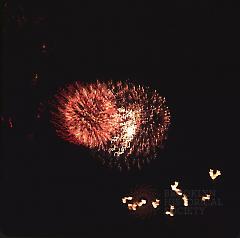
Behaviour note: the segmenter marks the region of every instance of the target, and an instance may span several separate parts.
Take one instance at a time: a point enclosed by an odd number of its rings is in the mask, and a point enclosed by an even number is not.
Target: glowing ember
[[[184,193],[182,199],[184,202],[184,206],[188,206],[188,199],[186,195]]]
[[[218,169],[215,174],[214,171],[215,170],[210,169],[209,173],[210,177],[214,180],[219,176],[221,175],[221,173]]]
[[[175,207],[172,205],[170,205],[170,210],[165,212],[166,215],[174,216],[174,211]]]
[[[37,83],[39,79],[39,75],[36,73],[34,73],[32,80],[32,84],[34,87]]]
[[[126,200],[132,200],[132,197],[124,197],[123,199],[122,197],[122,201],[124,204],[128,201]]]
[[[127,205],[129,210],[131,210],[136,211],[138,206],[139,207],[140,207],[146,204],[148,202],[144,199],[140,199],[142,200],[140,202],[128,203]],[[124,204],[128,202],[126,201],[130,201],[134,199],[131,197],[125,197],[121,199],[123,200],[122,201]]]
[[[159,206],[160,202],[159,198],[158,200],[157,198],[156,200],[152,202],[152,206],[155,208],[157,208]]]
[[[134,211],[134,213],[130,213],[138,217],[143,219],[144,218],[148,218],[155,214],[156,213],[156,209],[153,208],[152,204],[153,203],[149,201],[155,201],[156,203],[156,205],[159,204],[160,200],[156,199],[156,195],[154,189],[153,191],[152,187],[144,185],[145,186],[136,187],[131,193],[130,192],[131,196],[126,196],[125,198],[130,197],[132,198],[130,201],[126,199],[124,199],[124,203],[126,201],[128,209],[128,210],[133,211]]]
[[[128,204],[128,209],[131,210],[136,211],[137,207],[137,203],[132,203],[134,204]]]
[[[202,201],[210,200],[210,195],[208,194],[204,195],[206,196],[202,196]]]
[[[174,185],[171,185],[171,189],[177,193],[177,194],[181,196],[182,195],[182,191],[178,188],[177,188],[179,183],[176,181],[175,181]]]
[[[83,86],[77,83],[76,84],[68,86],[66,90],[62,90],[56,96],[58,104],[57,105],[57,111],[53,114],[55,118],[54,121],[59,136],[73,143],[85,146],[91,148],[103,148],[117,131],[119,127],[119,123],[114,116],[118,113],[113,93],[108,89],[106,84],[97,83]]]
[[[138,206],[141,206],[146,204],[147,202],[147,200],[143,199],[138,203]]]

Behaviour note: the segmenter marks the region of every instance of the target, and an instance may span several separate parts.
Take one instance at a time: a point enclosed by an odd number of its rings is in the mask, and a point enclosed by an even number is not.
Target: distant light
[[[209,174],[212,179],[213,180],[214,180],[219,176],[221,175],[221,171],[217,170],[215,174],[213,169],[210,169]]]
[[[186,195],[184,193],[182,198],[184,202],[184,206],[188,206],[188,199]]]
[[[202,201],[210,200],[210,194],[206,194],[205,196],[202,196]]]
[[[156,200],[152,202],[152,206],[155,208],[157,208],[159,206],[160,202],[159,198],[158,200],[157,198]]]
[[[178,188],[177,189],[179,182],[175,181],[174,185],[171,185],[172,190],[176,192],[177,194],[181,196],[182,195],[182,191]]]
[[[167,215],[174,216],[174,211],[175,207],[172,205],[170,205],[170,211],[166,211],[165,214]]]
[[[11,116],[8,121],[9,128],[13,128],[13,122]]]

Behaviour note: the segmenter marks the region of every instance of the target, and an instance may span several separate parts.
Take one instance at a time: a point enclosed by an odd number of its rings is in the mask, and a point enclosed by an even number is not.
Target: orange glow
[[[141,200],[141,201],[136,204],[140,207],[148,202],[144,199]]]

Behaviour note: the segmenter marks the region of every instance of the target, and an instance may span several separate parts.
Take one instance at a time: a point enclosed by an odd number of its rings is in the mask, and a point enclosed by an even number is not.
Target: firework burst
[[[65,139],[72,143],[85,146],[91,148],[103,149],[106,144],[118,130],[119,124],[115,117],[117,110],[113,93],[108,89],[106,84],[97,82],[96,84],[82,85],[77,82],[74,84],[69,86],[65,89],[61,90],[56,96],[56,111],[53,112],[54,123],[56,127],[57,134],[64,139]]]
[[[132,164],[136,164],[141,167],[140,163],[147,161],[155,155],[158,147],[162,145],[166,138],[166,133],[170,123],[170,113],[166,104],[165,98],[161,97],[156,91],[152,91],[148,88],[128,83],[116,82],[118,83],[109,82],[105,83],[97,81],[98,82],[84,85],[77,82],[59,91],[55,97],[55,110],[53,110],[53,121],[58,135],[69,142],[87,147],[92,149],[110,165],[115,165],[121,168],[124,166],[131,167]]]
[[[119,113],[118,115],[121,119],[119,133],[113,137],[109,144],[109,148],[108,151],[110,155],[109,163],[117,164],[121,168],[124,166],[131,167],[132,164],[136,164],[140,168],[144,162],[147,162],[156,155],[157,148],[162,145],[166,138],[166,133],[170,123],[170,113],[168,108],[166,105],[166,100],[155,91],[151,91],[149,88],[138,85],[139,86],[129,83],[116,82],[116,84],[110,83],[110,87],[115,96],[117,106]]]

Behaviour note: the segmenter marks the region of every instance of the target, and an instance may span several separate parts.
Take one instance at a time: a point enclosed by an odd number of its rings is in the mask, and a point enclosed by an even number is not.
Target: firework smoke
[[[124,165],[130,168],[132,164],[138,164],[139,168],[141,163],[150,159],[156,152],[157,148],[163,144],[170,122],[170,114],[164,98],[160,96],[157,92],[141,86],[136,86],[130,83],[116,82],[118,83],[109,82],[105,83],[97,81],[98,82],[84,85],[77,82],[58,92],[56,96],[55,109],[52,113],[53,115],[53,122],[56,127],[57,134],[64,139],[72,143],[84,146],[93,149],[110,164],[114,164],[120,168]]]

